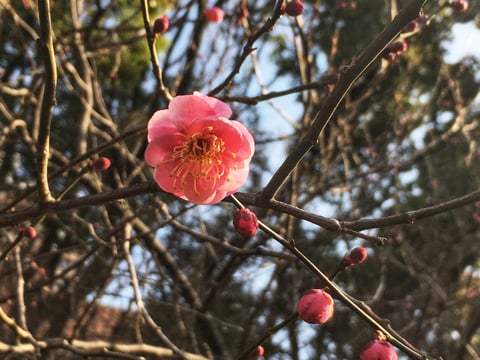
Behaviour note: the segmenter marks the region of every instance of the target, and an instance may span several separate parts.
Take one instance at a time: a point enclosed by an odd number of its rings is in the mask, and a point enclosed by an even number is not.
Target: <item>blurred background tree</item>
[[[0,1],[0,225],[1,278],[0,289],[1,324],[0,351],[5,359],[173,358],[202,359],[237,359],[261,343],[267,359],[357,359],[376,330],[337,299],[334,318],[324,325],[309,325],[294,317],[299,296],[314,285],[315,277],[290,250],[262,231],[247,240],[236,233],[231,221],[235,208],[229,201],[209,206],[194,205],[160,191],[152,182],[152,171],[142,161],[146,142],[145,125],[154,111],[167,107],[171,96],[198,91],[218,97],[233,108],[232,118],[243,122],[255,136],[256,150],[249,179],[238,196],[268,226],[289,240],[326,274],[332,275],[341,266],[345,254],[355,246],[366,246],[369,256],[365,263],[342,271],[334,281],[351,296],[364,302],[417,348],[433,357],[448,359],[478,359],[480,355],[480,290],[478,285],[480,221],[479,58],[468,36],[451,30],[459,24],[478,32],[479,3],[428,1],[422,12],[397,39],[405,47],[396,55],[380,54],[351,88],[314,144],[274,197],[286,207],[262,199],[262,189],[306,133],[344,75],[354,66],[360,55],[406,4],[392,1],[304,1],[304,13],[296,18],[281,14],[281,3],[262,1],[106,1],[78,0],[49,2],[58,80],[50,134],[49,183],[53,196],[59,199],[46,213],[36,186],[38,138],[45,81],[37,1]],[[308,215],[337,219],[360,234],[337,231],[315,224]],[[224,9],[224,21],[210,22],[203,11],[213,5]],[[93,158],[108,157],[113,165],[104,172],[90,171]],[[6,257],[6,250],[30,224],[36,228],[36,237],[22,239]],[[151,28],[156,17],[167,17],[169,29],[152,37]],[[416,218],[417,210],[433,206],[435,214]],[[461,198],[452,210],[444,203]],[[374,243],[381,237],[388,239],[381,247]]]

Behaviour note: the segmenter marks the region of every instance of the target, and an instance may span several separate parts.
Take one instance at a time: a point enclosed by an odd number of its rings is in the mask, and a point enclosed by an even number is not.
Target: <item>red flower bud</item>
[[[92,161],[91,166],[92,171],[104,171],[108,169],[110,167],[111,163],[110,159],[109,159],[105,157],[101,157]]]
[[[36,230],[35,228],[31,226],[29,226],[22,228],[20,231],[21,234],[26,237],[30,239],[34,239],[36,236],[37,235]]]
[[[300,317],[303,320],[309,323],[323,324],[329,320],[333,316],[334,310],[334,305],[333,298],[326,292],[320,289],[309,289],[300,299],[298,303],[297,310]]]
[[[224,12],[221,8],[217,7],[210,7],[212,8],[207,8],[204,12],[205,18],[206,16],[207,21],[212,22],[219,22],[223,21],[224,16]]]
[[[402,33],[408,33],[416,31],[419,27],[419,22],[416,20],[412,20],[402,29]]]
[[[367,345],[363,351],[360,356],[360,360],[398,360],[398,355],[396,351],[392,345],[388,342],[383,340],[373,340]]]
[[[456,12],[464,12],[468,10],[469,4],[468,0],[454,0],[449,4],[452,9]]]
[[[285,13],[289,16],[293,16],[292,17],[298,16],[302,14],[304,10],[304,6],[301,0],[291,0],[286,3],[285,9]]]
[[[264,355],[264,350],[263,346],[259,345],[255,350],[251,352],[248,358],[248,360],[256,360]]]
[[[156,19],[153,26],[153,31],[154,35],[160,34],[163,33],[167,31],[169,27],[169,22],[168,18],[162,17],[160,17]]]
[[[234,215],[233,220],[233,224],[237,232],[241,235],[245,237],[251,237],[255,235],[259,227],[257,218],[255,213],[246,208],[237,211]]]
[[[344,257],[344,262],[345,266],[354,266],[359,264],[365,261],[368,256],[367,250],[363,247],[359,246],[361,247],[355,247],[355,248],[351,250],[351,252]]]
[[[404,40],[399,40],[393,42],[388,46],[386,50],[389,52],[394,53],[397,55],[400,55],[405,52],[408,48],[408,43]]]

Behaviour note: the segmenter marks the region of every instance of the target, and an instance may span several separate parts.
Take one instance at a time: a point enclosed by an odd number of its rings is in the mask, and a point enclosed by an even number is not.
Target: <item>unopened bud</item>
[[[304,6],[302,1],[298,0],[289,0],[286,4],[285,9],[285,13],[289,16],[295,17],[298,16],[302,14],[304,10]]]
[[[96,159],[91,162],[91,170],[94,171],[104,171],[108,169],[110,167],[111,163],[110,159],[109,159],[105,157],[101,157],[97,159]]]
[[[419,22],[416,20],[412,20],[402,29],[402,33],[410,33],[416,31],[419,27]]]
[[[384,340],[373,340],[367,345],[361,354],[360,357],[361,360],[398,360],[398,355],[396,351],[392,345],[388,342]]]
[[[248,355],[248,360],[256,360],[264,355],[264,350],[263,346],[259,345],[258,345],[256,349],[250,353],[249,357]]]
[[[215,7],[207,8],[204,12],[204,14],[206,18],[209,22],[219,22],[223,21],[224,16],[224,12],[221,8],[217,7],[213,6]]]
[[[297,310],[300,318],[306,322],[311,323],[322,324],[328,321],[333,316],[334,310],[334,301],[330,294],[320,289],[309,289],[300,299],[297,306]]]
[[[387,51],[394,53],[397,55],[400,55],[405,52],[408,48],[408,43],[404,40],[393,41],[387,48]]]
[[[154,35],[160,34],[165,32],[168,30],[169,26],[169,22],[168,18],[164,17],[160,17],[156,19],[153,26],[153,31]]]
[[[234,226],[237,232],[241,235],[245,237],[251,237],[255,235],[259,227],[257,216],[253,212],[246,208],[244,208],[239,210],[234,214],[233,221]]]
[[[355,247],[355,248],[351,250],[351,252],[344,257],[344,262],[345,266],[354,266],[359,264],[363,262],[367,259],[368,255],[367,250],[363,247],[359,246],[361,247]]]
[[[454,0],[449,4],[452,9],[456,12],[464,12],[468,10],[469,4],[468,0]]]
[[[22,228],[20,231],[22,235],[30,239],[34,239],[36,236],[37,235],[36,230],[35,228],[31,226],[29,226]]]

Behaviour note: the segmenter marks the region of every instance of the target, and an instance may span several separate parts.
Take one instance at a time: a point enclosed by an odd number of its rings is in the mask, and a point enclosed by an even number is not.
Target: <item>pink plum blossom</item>
[[[147,147],[145,153],[145,162],[154,168],[154,177],[161,189],[197,204],[212,204],[217,203],[227,196],[237,191],[246,181],[249,171],[249,164],[254,153],[254,139],[244,125],[237,121],[228,119],[231,115],[231,110],[228,105],[214,98],[202,94],[195,91],[193,95],[184,95],[175,97],[170,103],[168,109],[160,110],[154,113],[148,124]]]

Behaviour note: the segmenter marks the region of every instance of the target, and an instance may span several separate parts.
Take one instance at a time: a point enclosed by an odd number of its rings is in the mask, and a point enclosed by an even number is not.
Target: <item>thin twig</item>
[[[43,51],[45,66],[45,79],[41,110],[39,131],[38,135],[37,176],[38,189],[40,198],[43,203],[48,203],[53,201],[54,199],[50,192],[48,181],[48,166],[50,142],[50,133],[51,121],[55,100],[57,77],[56,64],[53,43],[53,38],[50,13],[50,0],[39,0],[38,5],[40,29],[40,34],[39,45]]]
[[[314,264],[302,251],[298,249],[293,239],[287,240],[264,223],[259,221],[259,227],[266,233],[295,255],[313,274],[320,278],[333,294],[345,305],[362,318],[375,329],[381,331],[389,341],[411,357],[420,360],[432,360],[436,359],[417,349],[393,329],[389,326],[388,322],[383,320],[377,315],[367,306],[346,293]],[[239,208],[245,207],[234,195],[231,200]]]
[[[275,25],[281,16],[282,14],[281,7],[284,1],[277,1],[271,18],[267,19],[263,26],[254,34],[249,37],[246,43],[243,48],[242,52],[237,59],[233,68],[229,75],[227,76],[223,82],[209,92],[208,95],[212,96],[218,93],[222,90],[227,86],[228,86],[235,76],[239,72],[242,65],[251,53],[255,51],[254,44],[262,35],[268,32],[272,31]]]
[[[132,289],[133,287],[135,300],[139,313],[141,313],[146,322],[151,326],[162,341],[179,357],[184,360],[188,360],[188,358],[165,334],[159,325],[155,323],[146,309],[144,305],[143,300],[141,294],[135,267],[132,257],[130,253],[130,242],[127,238],[123,243],[124,253],[125,258],[127,262],[130,274]],[[127,223],[125,233],[127,233],[127,229],[130,227]]]
[[[150,57],[153,69],[152,70],[156,80],[159,88],[166,101],[168,102],[173,98],[169,91],[166,87],[163,80],[163,73],[158,61],[155,45],[156,35],[152,31],[147,0],[140,0],[141,3],[143,19],[149,51],[150,53]]]
[[[268,183],[260,193],[265,200],[273,199],[277,193],[281,188],[293,170],[317,141],[320,134],[335,114],[340,104],[356,81],[370,66],[380,55],[389,43],[396,38],[403,28],[411,21],[418,17],[422,7],[427,0],[411,0],[407,5],[389,25],[382,31],[347,69],[342,74],[332,92],[326,99],[324,104],[317,114],[311,126],[298,143],[290,152],[280,167],[274,174]]]

